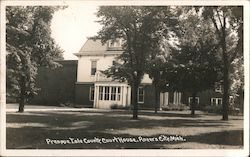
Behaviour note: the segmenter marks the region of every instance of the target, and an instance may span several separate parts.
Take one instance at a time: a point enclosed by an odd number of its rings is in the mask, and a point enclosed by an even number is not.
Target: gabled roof
[[[75,55],[79,57],[80,56],[92,56],[109,55],[115,55],[120,54],[122,53],[122,49],[120,48],[109,48],[107,43],[103,44],[102,43],[100,39],[92,40],[94,39],[87,39],[87,40],[78,53],[75,53]]]

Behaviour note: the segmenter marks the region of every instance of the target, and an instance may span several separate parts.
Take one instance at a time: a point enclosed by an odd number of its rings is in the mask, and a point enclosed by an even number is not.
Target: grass
[[[139,120],[132,120],[132,111],[102,110],[89,110],[87,111],[67,111],[27,112],[21,113],[11,112],[7,112],[7,129],[6,133],[7,139],[7,149],[24,149],[28,148],[33,149],[72,149],[76,148],[81,149],[119,149],[123,148],[158,149],[177,149],[181,148],[186,149],[208,149],[212,148],[219,149],[239,149],[243,148],[243,116],[230,116],[230,121],[222,121],[220,115],[210,114],[206,114],[199,112],[196,117],[192,117],[189,115],[189,111],[161,111],[157,114],[154,114],[153,111],[139,111]],[[162,135],[166,136],[173,136],[177,135],[182,137],[187,141],[175,141],[169,142],[165,141],[161,142],[158,141],[150,142],[124,143],[112,142],[104,144],[97,143],[85,144],[87,143],[71,144],[47,144],[46,140],[51,139],[66,140],[70,138],[79,139],[103,139],[101,138],[112,139],[115,137],[132,138],[138,139],[140,136],[157,138]]]

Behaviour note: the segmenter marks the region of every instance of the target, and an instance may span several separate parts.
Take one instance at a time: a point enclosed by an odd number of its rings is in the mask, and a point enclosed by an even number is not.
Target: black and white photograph
[[[1,86],[1,156],[183,156],[249,156],[249,15],[249,1],[196,1],[119,1],[41,1],[23,0],[19,1],[3,0],[1,4]]]

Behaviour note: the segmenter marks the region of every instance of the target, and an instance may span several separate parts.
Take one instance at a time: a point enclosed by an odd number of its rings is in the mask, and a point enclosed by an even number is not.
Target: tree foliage
[[[103,42],[111,41],[120,38],[124,40],[123,48],[124,52],[117,58],[120,60],[120,64],[116,64],[104,72],[107,76],[116,79],[123,81],[127,81],[131,85],[132,91],[132,103],[134,108],[133,113],[133,118],[136,119],[138,115],[137,91],[147,67],[147,62],[151,60],[156,53],[159,45],[162,38],[169,38],[170,33],[174,28],[177,23],[175,17],[172,13],[170,7],[156,7],[134,6],[104,6],[99,8],[97,15],[102,20],[98,21],[103,25],[102,30],[98,33],[98,37],[102,39]]]
[[[216,56],[216,52],[218,49],[218,45],[214,36],[213,31],[209,26],[207,22],[201,19],[199,15],[192,9],[184,13],[186,14],[182,17],[179,24],[180,28],[179,29],[178,42],[177,47],[171,47],[171,54],[172,58],[170,59],[172,63],[172,70],[168,72],[168,75],[172,75],[169,73],[173,73],[176,77],[172,77],[169,81],[172,85],[174,90],[182,92],[188,92],[192,94],[193,100],[191,104],[192,116],[195,112],[195,98],[199,92],[210,89],[214,87],[215,82],[219,80],[220,64],[221,63]]]
[[[10,6],[6,8],[6,37],[7,59],[7,94],[17,98],[20,105],[19,107],[19,111],[22,112],[24,111],[24,105],[28,99],[35,95],[38,90],[35,85],[35,81],[37,73],[38,66],[55,67],[59,65],[54,61],[58,59],[63,59],[62,55],[62,51],[51,36],[51,31],[50,26],[53,15],[54,12],[60,8],[58,7],[32,6]]]
[[[218,43],[220,47],[220,55],[219,53],[222,63],[222,71],[223,77],[222,75],[223,87],[223,112],[222,119],[224,120],[228,120],[229,100],[230,84],[230,69],[232,69],[233,64],[232,64],[235,59],[242,56],[243,52],[243,7],[241,6],[218,6],[214,7],[202,7],[202,14],[204,18],[205,19],[211,22],[211,23],[215,29],[215,34],[217,38]]]

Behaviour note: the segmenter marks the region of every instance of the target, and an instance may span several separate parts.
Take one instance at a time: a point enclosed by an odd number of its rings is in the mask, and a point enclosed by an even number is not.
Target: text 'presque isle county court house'
[[[73,103],[83,107],[103,108],[108,109],[115,105],[122,107],[131,107],[131,88],[127,82],[119,82],[106,77],[101,71],[105,70],[114,64],[116,57],[122,54],[122,41],[118,40],[115,42],[108,42],[102,45],[101,40],[93,40],[89,38],[82,47],[79,52],[74,54],[78,57],[78,61],[57,61],[63,66],[56,69],[48,69],[44,67],[41,67],[38,72],[37,86],[41,89],[31,102],[39,104],[47,104]],[[145,74],[142,80],[142,82],[138,90],[138,101],[140,108],[154,108],[155,102],[155,90],[151,80],[148,74]],[[218,83],[213,90],[209,90],[199,93],[196,98],[197,107],[204,105],[218,106],[222,104],[222,86]],[[183,104],[188,105],[193,101],[190,93],[172,92],[165,92],[160,94],[159,100],[161,109],[169,105],[179,105]]]

